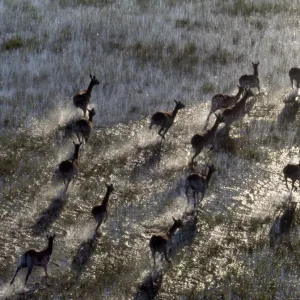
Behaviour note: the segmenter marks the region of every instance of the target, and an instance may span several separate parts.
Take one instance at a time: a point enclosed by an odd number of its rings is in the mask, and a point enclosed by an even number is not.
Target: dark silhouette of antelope
[[[293,223],[297,202],[291,202],[291,204],[284,212],[282,216],[277,216],[277,217],[269,231],[270,244],[270,248],[275,248],[281,241],[287,244],[290,250],[292,250],[292,247],[290,239],[290,230]]]
[[[92,90],[94,86],[100,84],[99,80],[97,80],[95,76],[93,76],[90,74],[91,81],[87,89],[81,91],[73,97],[73,102],[76,107],[82,109],[84,113],[84,116],[86,116],[87,108],[90,101],[91,95]]]
[[[178,112],[178,110],[182,109],[186,106],[180,101],[173,100],[176,104],[175,108],[174,108],[173,112],[163,112],[159,111],[154,114],[153,114],[149,128],[151,129],[153,125],[156,125],[161,127],[158,133],[162,138],[163,139],[165,139],[165,135],[168,131],[172,125],[176,116]]]
[[[284,176],[284,180],[286,184],[287,189],[289,190],[289,188],[287,183],[287,179],[290,178],[292,181],[292,192],[294,188],[294,190],[297,190],[297,186],[296,188],[294,184],[298,180],[300,184],[300,163],[298,164],[288,164],[284,167],[283,172]]]
[[[238,90],[237,94],[233,96],[229,95],[218,94],[213,96],[213,97],[211,100],[211,108],[207,118],[206,123],[204,128],[206,128],[211,114],[220,109],[224,109],[234,105],[240,98],[244,90],[244,88],[238,85]]]
[[[59,164],[59,173],[61,174],[67,191],[69,185],[73,177],[77,175],[78,173],[78,158],[80,146],[82,145],[82,141],[78,144],[76,144],[73,140],[74,148],[75,146],[74,153],[72,159],[70,159],[63,161]]]
[[[55,233],[54,235],[50,236],[47,235],[48,243],[48,247],[41,251],[32,250],[34,249],[29,250],[22,255],[21,262],[16,271],[13,278],[9,284],[13,284],[15,278],[19,270],[27,267],[29,269],[28,270],[25,281],[25,286],[34,266],[36,266],[43,267],[45,271],[46,277],[46,284],[47,282],[48,275],[47,271],[47,267],[50,260],[53,248],[53,241],[55,237]]]
[[[250,89],[247,89],[244,95],[241,100],[238,101],[235,105],[225,109],[222,113],[222,117],[226,126],[228,127],[235,121],[239,119],[243,119],[246,114],[249,114],[249,111],[246,110],[246,100],[255,95],[253,93]]]
[[[300,69],[298,68],[291,68],[289,71],[289,76],[292,88],[293,88],[293,81],[296,81],[296,87],[298,90],[300,83]]]
[[[194,205],[194,209],[196,206],[197,201],[196,198],[196,194],[198,199],[200,192],[201,196],[200,203],[203,199],[206,191],[208,187],[208,185],[212,175],[216,170],[215,166],[213,164],[209,164],[211,165],[208,165],[208,171],[206,176],[201,174],[195,173],[190,174],[186,179],[186,185],[185,183],[186,192],[186,196],[189,204],[190,202],[188,192],[190,189],[193,191]]]
[[[178,219],[177,221],[173,216],[172,218],[174,222],[173,224],[167,232],[157,235],[153,235],[150,240],[149,245],[152,255],[154,261],[154,265],[156,265],[156,262],[155,257],[157,252],[164,254],[164,256],[167,262],[171,263],[171,262],[168,257],[168,253],[170,252],[172,245],[172,238],[175,232],[178,228],[182,227],[182,220]]]
[[[80,139],[80,134],[85,140],[85,142],[88,142],[92,129],[92,126],[93,118],[96,114],[94,108],[91,110],[88,109],[88,120],[84,119],[83,119],[76,121],[75,126],[75,132],[79,141],[83,141],[81,140]]]
[[[105,195],[102,201],[101,205],[93,207],[92,211],[91,212],[93,216],[97,223],[97,227],[96,227],[95,231],[97,231],[103,222],[105,223],[108,216],[108,204],[109,198],[111,193],[115,190],[113,184],[108,185],[108,184],[105,183],[107,190]]]
[[[193,165],[194,160],[200,153],[205,146],[211,146],[210,151],[213,149],[215,141],[215,137],[217,129],[219,125],[219,124],[223,122],[223,117],[219,114],[215,114],[216,118],[215,122],[211,129],[207,130],[201,134],[196,134],[192,137],[191,142],[192,146],[195,151],[195,153],[193,157],[192,158],[191,162]]]
[[[241,76],[239,79],[239,84],[240,86],[248,89],[251,88],[257,88],[260,93],[260,88],[258,74],[258,68],[259,62],[255,63],[252,62],[253,70],[254,68],[254,73],[251,75],[246,74]]]

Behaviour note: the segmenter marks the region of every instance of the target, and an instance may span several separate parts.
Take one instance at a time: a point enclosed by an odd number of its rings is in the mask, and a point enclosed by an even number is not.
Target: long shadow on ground
[[[159,164],[161,160],[161,157],[162,143],[160,142],[157,143],[148,145],[138,151],[137,155],[140,159],[133,168],[131,176],[133,178],[131,179],[140,178],[141,174],[142,173],[147,176],[149,174],[144,174],[146,169],[146,173],[150,172]]]
[[[44,210],[41,214],[41,215],[33,226],[32,229],[34,235],[39,235],[47,231],[50,227],[59,217],[67,201],[68,196],[63,191],[62,193],[58,195],[54,198],[48,207],[48,208]]]
[[[147,275],[143,280],[139,286],[138,286],[136,294],[134,299],[137,300],[150,300],[155,299],[156,295],[157,296],[162,283],[163,277],[163,272],[160,268],[160,270],[154,270],[150,272]]]
[[[77,282],[78,281],[88,262],[90,258],[96,249],[97,243],[100,238],[100,234],[99,233],[93,232],[92,236],[91,236],[85,241],[84,241],[80,244],[72,261],[72,270],[74,271],[75,275],[75,282]]]

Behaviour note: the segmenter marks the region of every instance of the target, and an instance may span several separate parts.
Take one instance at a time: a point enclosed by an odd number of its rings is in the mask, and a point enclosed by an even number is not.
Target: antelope
[[[296,86],[298,90],[300,83],[300,69],[298,68],[291,68],[289,71],[290,83],[291,81],[292,88],[293,90],[293,80],[297,81],[296,82]]]
[[[294,184],[298,179],[300,183],[300,161],[299,164],[288,164],[284,167],[283,172],[284,176],[284,180],[286,184],[287,189],[289,190],[288,183],[287,185],[287,180],[289,177],[292,181],[292,192],[294,188],[296,192],[297,188]]]
[[[211,129],[205,131],[204,133],[200,134],[196,134],[192,137],[191,142],[192,146],[195,151],[195,153],[193,157],[192,158],[191,162],[193,165],[194,160],[200,153],[204,147],[205,146],[212,145],[209,151],[213,149],[215,141],[215,137],[217,129],[219,125],[219,124],[223,122],[223,117],[219,114],[215,114],[216,118],[215,122]]]
[[[250,112],[246,111],[246,102],[248,98],[254,96],[253,92],[249,89],[247,89],[244,95],[241,100],[238,101],[235,105],[225,109],[222,113],[222,116],[224,120],[225,126],[230,126],[232,122],[237,121],[235,120],[242,119],[248,113]]]
[[[206,128],[207,125],[211,114],[220,109],[224,109],[229,107],[235,104],[240,98],[245,88],[238,85],[237,84],[238,90],[237,94],[233,96],[229,95],[218,94],[213,96],[213,97],[211,100],[211,108],[207,118],[206,123],[204,128]]]
[[[173,216],[172,218],[174,222],[173,224],[167,232],[168,233],[164,233],[157,235],[153,235],[150,240],[149,245],[152,255],[154,261],[154,265],[156,265],[156,262],[155,257],[157,252],[162,253],[163,253],[165,258],[167,262],[171,263],[171,262],[168,257],[168,253],[170,252],[172,244],[172,238],[175,232],[178,228],[182,227],[182,220],[178,219],[177,221]]]
[[[254,71],[253,75],[247,75],[249,74],[242,75],[239,79],[239,84],[241,87],[248,88],[257,88],[260,94],[259,78],[258,77],[258,68],[259,62],[255,63],[252,62],[252,64]]]
[[[174,112],[165,112],[159,111],[154,114],[153,114],[149,128],[150,130],[154,124],[161,127],[158,133],[162,138],[163,139],[165,139],[165,135],[168,131],[172,125],[177,114],[178,110],[182,109],[186,106],[180,101],[178,101],[174,100],[174,101],[176,105],[173,111]]]
[[[25,286],[34,266],[36,266],[43,267],[45,271],[46,277],[46,284],[48,275],[47,271],[47,267],[50,260],[53,248],[53,241],[55,237],[55,233],[54,235],[50,236],[47,235],[48,243],[48,247],[41,251],[37,251],[33,249],[31,249],[24,253],[21,258],[21,263],[18,267],[10,283],[11,284],[13,284],[15,278],[19,270],[27,267],[29,269],[28,270],[25,281]]]
[[[90,101],[91,95],[92,90],[94,86],[100,84],[99,80],[97,80],[95,76],[93,76],[90,74],[91,81],[87,89],[79,91],[80,92],[73,97],[73,102],[76,107],[82,109],[84,113],[84,116],[86,116],[87,108]]]
[[[206,191],[208,187],[208,185],[212,175],[216,170],[215,166],[213,164],[209,164],[211,165],[208,165],[208,171],[206,176],[195,173],[190,174],[186,179],[186,185],[185,183],[186,192],[186,196],[189,204],[189,200],[188,193],[189,189],[192,189],[193,193],[194,203],[194,209],[196,206],[196,195],[198,196],[200,192],[201,196],[200,203],[203,199]]]
[[[93,207],[91,213],[96,221],[98,223],[96,228],[95,231],[97,231],[103,222],[105,223],[107,219],[108,213],[108,204],[109,198],[111,193],[115,190],[113,184],[108,185],[108,184],[105,183],[107,190],[105,195],[102,201],[101,205]]]
[[[291,206],[286,209],[282,216],[277,216],[277,217],[270,229],[269,233],[270,243],[270,248],[273,248],[282,241],[287,242],[289,249],[292,250],[292,246],[290,240],[290,231],[294,218],[295,211],[297,204],[297,202],[291,202]]]
[[[92,128],[92,124],[93,118],[96,114],[94,108],[91,110],[87,109],[88,111],[88,120],[84,119],[83,119],[76,121],[75,126],[75,130],[78,140],[80,140],[79,135],[81,134],[82,136],[85,140],[85,142],[88,142],[91,132]]]
[[[82,145],[82,141],[78,144],[76,144],[73,140],[73,143],[75,147],[74,153],[72,159],[70,159],[63,161],[59,164],[59,173],[62,175],[66,189],[66,192],[72,178],[78,174],[78,158],[80,146]]]

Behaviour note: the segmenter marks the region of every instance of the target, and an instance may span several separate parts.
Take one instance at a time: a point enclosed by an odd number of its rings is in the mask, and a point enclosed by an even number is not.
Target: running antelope
[[[283,170],[284,178],[286,185],[286,186],[289,191],[288,183],[287,185],[287,180],[289,177],[292,181],[292,192],[294,188],[296,190],[297,190],[297,186],[296,188],[294,184],[298,179],[300,184],[300,161],[299,164],[289,164],[285,166]]]
[[[196,134],[192,137],[191,142],[192,146],[195,151],[195,153],[193,157],[192,158],[191,162],[193,165],[194,160],[200,153],[205,146],[211,146],[210,151],[213,149],[215,141],[215,137],[217,129],[220,123],[224,121],[222,116],[219,114],[215,114],[216,118],[215,122],[211,129],[207,130],[201,134]]]
[[[239,84],[241,87],[248,88],[257,88],[260,93],[259,79],[258,76],[258,68],[259,62],[255,63],[252,62],[253,70],[254,68],[254,73],[251,75],[246,74],[241,76],[239,79]]]
[[[70,182],[74,176],[78,175],[78,158],[80,146],[82,145],[82,141],[78,144],[76,144],[73,140],[74,148],[75,146],[74,153],[72,159],[70,159],[63,161],[59,164],[59,173],[61,174],[64,181],[65,186],[67,191]]]
[[[53,248],[53,241],[55,237],[55,233],[54,235],[50,236],[47,235],[48,243],[48,247],[41,251],[32,250],[34,249],[29,250],[22,255],[21,262],[16,271],[13,278],[9,284],[13,284],[15,278],[19,270],[27,267],[29,269],[28,270],[25,281],[25,286],[34,266],[36,266],[43,267],[45,271],[46,277],[46,284],[47,282],[48,275],[47,271],[47,267],[50,260]]]
[[[245,115],[250,113],[247,111],[246,110],[246,103],[247,99],[255,95],[253,93],[250,89],[247,89],[244,95],[241,100],[240,100],[233,106],[226,109],[222,112],[222,116],[224,120],[225,125],[228,127],[236,120],[244,118]]]
[[[97,223],[98,223],[96,228],[95,230],[96,232],[104,221],[105,224],[108,214],[108,203],[110,195],[114,190],[114,188],[113,184],[108,185],[108,184],[105,183],[107,190],[105,195],[102,201],[101,205],[93,207],[92,211],[91,212],[93,216]]]
[[[300,86],[299,87],[300,83],[300,69],[298,68],[291,68],[289,71],[289,73],[290,81],[293,89],[293,80],[297,82],[296,83],[297,90]]]
[[[206,128],[211,114],[220,109],[224,109],[229,107],[235,104],[240,98],[244,90],[244,88],[238,85],[238,90],[237,94],[233,96],[229,95],[218,94],[213,96],[213,97],[211,100],[211,108],[207,118],[206,123],[204,128]]]
[[[196,207],[196,203],[197,203],[196,199],[196,195],[199,196],[199,192],[201,195],[200,203],[203,199],[206,191],[208,187],[208,185],[212,175],[216,170],[216,169],[213,164],[209,164],[211,165],[208,165],[208,171],[206,177],[205,175],[201,175],[197,173],[193,173],[188,176],[186,180],[186,186],[185,184],[186,190],[186,196],[189,204],[189,201],[188,192],[190,188],[193,192],[194,204],[194,208]]]
[[[93,118],[96,114],[94,108],[91,110],[87,109],[88,111],[88,120],[84,119],[83,119],[76,121],[75,126],[75,131],[78,139],[80,142],[80,134],[85,140],[85,142],[88,142],[92,129],[92,124]]]
[[[164,256],[167,262],[171,263],[171,262],[168,257],[168,255],[171,249],[172,245],[172,238],[175,232],[178,228],[182,227],[182,220],[178,219],[177,221],[173,216],[172,218],[174,222],[170,229],[166,232],[168,233],[164,233],[157,235],[153,235],[150,240],[149,245],[152,255],[154,261],[154,265],[156,265],[156,262],[155,257],[157,252],[164,254]]]
[[[165,139],[165,135],[168,131],[172,125],[177,114],[178,110],[182,109],[186,106],[180,101],[173,100],[176,104],[175,108],[174,108],[173,112],[163,112],[159,111],[154,114],[151,119],[151,122],[149,128],[151,129],[153,125],[156,125],[161,127],[158,133],[162,138],[163,139]]]
[[[282,216],[277,216],[277,217],[269,231],[270,244],[270,248],[273,248],[278,245],[281,241],[286,242],[290,250],[292,250],[292,247],[290,239],[290,231],[294,218],[297,202],[291,202],[291,206],[286,209]]]
[[[92,90],[94,86],[100,84],[99,80],[97,80],[95,76],[93,76],[90,74],[91,81],[87,89],[81,91],[73,97],[73,102],[76,107],[82,109],[84,113],[84,116],[86,116],[87,108],[90,101],[91,95]]]

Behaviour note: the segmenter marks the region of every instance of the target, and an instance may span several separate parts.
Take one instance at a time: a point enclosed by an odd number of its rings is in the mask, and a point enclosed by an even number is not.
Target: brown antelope
[[[246,111],[246,102],[248,98],[254,96],[253,92],[249,89],[247,89],[244,95],[241,100],[240,100],[233,106],[226,109],[222,112],[222,116],[225,124],[225,126],[229,127],[233,122],[239,119],[241,119],[247,114],[249,114],[249,111]]]
[[[292,192],[294,188],[296,190],[297,190],[297,186],[296,188],[294,184],[298,179],[300,184],[300,161],[299,164],[288,164],[285,166],[283,170],[284,178],[286,185],[287,189],[289,189],[287,182],[287,180],[289,177],[292,181]]]
[[[47,271],[47,267],[50,260],[53,248],[53,241],[55,237],[55,233],[54,235],[50,236],[47,235],[48,243],[48,247],[41,251],[32,250],[34,249],[29,250],[22,255],[21,262],[16,271],[13,278],[9,284],[13,284],[15,278],[19,270],[27,267],[29,269],[28,270],[25,281],[25,286],[34,266],[36,266],[43,267],[45,271],[46,277],[46,284],[48,275]]]
[[[87,108],[90,101],[91,95],[92,90],[94,86],[100,84],[99,80],[97,80],[95,76],[93,76],[90,74],[91,81],[87,89],[81,91],[73,97],[73,102],[76,107],[82,109],[84,113],[84,116],[86,116]]]
[[[293,80],[296,81],[296,86],[298,90],[300,83],[300,69],[298,68],[291,68],[289,71],[290,83],[291,81],[292,89],[293,87]]]
[[[172,125],[177,114],[178,110],[182,109],[186,106],[180,101],[173,100],[176,104],[175,108],[174,108],[173,112],[163,112],[159,111],[154,114],[153,114],[149,128],[151,129],[153,125],[156,125],[161,127],[158,133],[162,138],[163,139],[165,139],[165,135],[168,131],[169,129]]]
[[[150,240],[149,245],[152,255],[154,261],[154,265],[156,265],[156,262],[155,257],[157,252],[164,254],[164,256],[167,262],[171,263],[171,262],[168,257],[168,254],[171,249],[172,245],[172,238],[175,232],[178,228],[182,227],[182,220],[179,219],[177,220],[173,217],[172,216],[174,223],[171,227],[167,232],[168,233],[164,233],[157,235],[153,235]]]
[[[224,109],[229,107],[235,104],[240,98],[244,90],[244,88],[238,85],[238,90],[237,94],[233,96],[229,95],[218,94],[213,96],[213,97],[211,100],[211,108],[206,121],[205,127],[206,129],[211,114],[220,109]]]
[[[191,162],[193,165],[194,160],[200,153],[205,146],[210,146],[210,151],[213,149],[215,141],[215,137],[217,129],[219,125],[219,124],[223,122],[223,117],[219,114],[215,114],[216,118],[215,122],[211,129],[207,130],[201,134],[196,134],[192,137],[191,142],[192,146],[195,151],[195,153],[193,157],[192,158]]]
[[[67,191],[70,182],[74,176],[78,175],[78,158],[80,146],[82,145],[82,141],[78,144],[76,144],[73,140],[74,148],[75,146],[74,153],[72,159],[70,159],[63,161],[59,164],[59,173],[61,174],[64,181],[65,186]]]
[[[83,119],[76,121],[75,126],[75,131],[78,139],[80,142],[80,134],[85,140],[85,142],[88,142],[92,129],[92,124],[93,118],[96,114],[94,108],[91,110],[87,109],[88,111],[88,120],[84,119]]]
[[[96,232],[103,222],[105,223],[108,215],[108,203],[110,195],[114,190],[114,188],[113,184],[108,185],[108,184],[105,183],[107,190],[105,195],[102,201],[101,205],[93,207],[91,212],[93,216],[97,223],[97,226],[95,230]]]
[[[294,218],[297,202],[291,202],[291,206],[286,209],[282,216],[277,216],[277,217],[270,229],[269,233],[270,243],[270,248],[273,248],[278,245],[281,241],[286,242],[290,250],[292,250],[292,247],[290,239],[290,231]]]
[[[255,63],[252,62],[253,70],[254,68],[254,73],[251,75],[246,75],[248,74],[242,75],[239,79],[239,84],[240,86],[248,89],[251,88],[257,88],[260,93],[259,79],[258,76],[258,68],[259,62]]]
[[[193,193],[194,203],[194,209],[196,206],[196,194],[198,199],[199,192],[201,195],[200,203],[203,199],[206,191],[208,187],[208,185],[212,175],[216,170],[216,169],[213,164],[209,164],[211,165],[208,165],[208,171],[206,176],[198,174],[199,173],[193,173],[191,174],[187,177],[185,186],[186,190],[186,196],[189,204],[189,200],[188,193],[189,189],[192,189]]]

